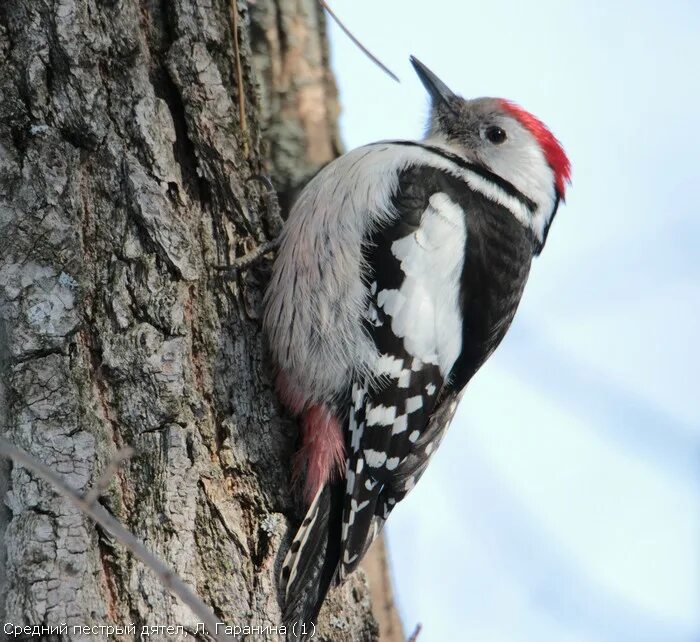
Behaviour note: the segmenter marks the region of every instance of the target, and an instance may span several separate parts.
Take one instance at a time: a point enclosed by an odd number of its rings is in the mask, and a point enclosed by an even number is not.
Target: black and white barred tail
[[[322,487],[317,493],[305,516],[303,521],[296,534],[284,561],[281,573],[280,584],[284,597],[283,619],[288,628],[288,640],[304,640],[304,636],[295,637],[291,630],[294,624],[300,625],[305,622],[308,633],[310,624],[315,622],[326,595],[331,587],[337,580],[337,573],[340,557],[342,511],[343,507],[344,481],[339,481]],[[300,631],[302,627],[296,626],[296,632]]]

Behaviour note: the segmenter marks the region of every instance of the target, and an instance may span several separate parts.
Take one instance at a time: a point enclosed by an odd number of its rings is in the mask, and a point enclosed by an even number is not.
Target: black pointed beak
[[[431,96],[435,105],[442,101],[449,107],[451,107],[451,100],[457,96],[447,86],[444,82],[439,79],[436,75],[414,56],[410,56],[410,61],[424,86]]]

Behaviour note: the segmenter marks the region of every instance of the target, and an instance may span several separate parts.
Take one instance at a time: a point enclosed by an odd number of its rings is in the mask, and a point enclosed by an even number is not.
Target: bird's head
[[[540,249],[544,245],[549,227],[559,204],[565,197],[566,186],[570,181],[570,163],[560,143],[543,122],[511,101],[498,98],[465,99],[451,91],[441,80],[415,57],[410,59],[418,75],[431,97],[432,106],[426,139],[450,147],[466,159],[483,167],[507,181],[536,205],[528,222]]]

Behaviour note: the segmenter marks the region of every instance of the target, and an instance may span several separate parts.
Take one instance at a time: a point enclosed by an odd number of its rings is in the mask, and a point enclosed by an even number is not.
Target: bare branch
[[[373,63],[379,67],[396,82],[400,82],[399,78],[364,46],[349,30],[332,10],[325,0],[318,0],[322,6],[341,29],[350,39]]]
[[[422,624],[418,623],[414,631],[410,637],[407,642],[417,642],[418,638],[419,635],[422,629]]]
[[[0,456],[8,458],[32,472],[51,485],[53,489],[70,501],[99,525],[128,550],[154,572],[164,587],[190,608],[192,612],[205,626],[212,638],[221,642],[232,637],[216,633],[218,620],[209,607],[191,590],[187,584],[159,559],[154,555],[130,532],[100,505],[87,499],[94,494],[91,490],[85,498],[64,483],[62,479],[43,464],[23,450],[15,446],[0,436]]]

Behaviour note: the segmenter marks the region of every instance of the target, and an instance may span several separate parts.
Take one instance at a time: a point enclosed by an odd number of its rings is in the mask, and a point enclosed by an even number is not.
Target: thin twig
[[[396,82],[400,82],[399,78],[390,70],[359,41],[331,9],[325,0],[318,0],[322,6],[341,29],[360,50],[375,64],[379,67]]]
[[[243,144],[244,155],[248,158],[249,152],[247,118],[245,104],[245,99],[243,78],[238,31],[238,15],[237,0],[231,0],[230,5],[233,39],[234,53],[236,68],[236,76],[238,99],[240,127],[244,137]]]
[[[407,642],[417,642],[418,637],[422,629],[422,624],[418,623],[414,631],[410,637]]]
[[[53,489],[70,501],[112,536],[116,540],[153,571],[164,587],[191,609],[192,613],[203,623],[211,637],[220,642],[231,639],[231,636],[217,634],[217,618],[208,606],[168,567],[145,547],[141,541],[125,528],[99,504],[82,496],[65,484],[61,478],[32,456],[21,449],[16,447],[0,436],[0,456],[12,459],[16,463],[31,471],[51,485]]]
[[[100,477],[90,490],[85,494],[84,499],[88,504],[94,504],[105,491],[122,463],[126,460],[130,459],[133,454],[133,449],[126,447],[119,451],[109,462],[106,468]]]

